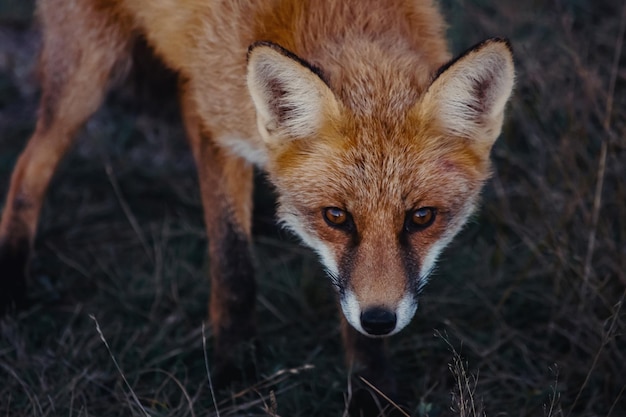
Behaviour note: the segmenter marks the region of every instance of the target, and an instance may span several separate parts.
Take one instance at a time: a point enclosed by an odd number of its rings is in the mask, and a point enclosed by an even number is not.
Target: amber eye
[[[429,226],[434,222],[436,215],[436,209],[432,207],[423,207],[409,213],[407,220],[408,220],[407,225],[410,230],[419,230],[424,229]]]
[[[348,220],[348,214],[346,211],[336,207],[328,207],[330,208],[325,208],[323,213],[326,221],[329,225],[335,227],[339,227],[345,225]]]

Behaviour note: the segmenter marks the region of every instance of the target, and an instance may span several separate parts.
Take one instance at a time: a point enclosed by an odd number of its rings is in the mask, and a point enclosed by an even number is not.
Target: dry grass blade
[[[559,377],[558,368],[555,364],[555,378],[550,397],[550,405],[546,413],[544,410],[544,417],[554,417],[558,415],[562,416],[563,414],[560,404],[559,400],[560,398],[560,394],[558,390],[558,379]]]
[[[41,415],[43,414],[43,409],[36,394],[32,392],[30,388],[28,383],[21,378],[16,370],[0,362],[0,367],[15,380],[16,380],[22,389],[26,394],[29,402],[32,406],[33,410],[37,412]],[[12,395],[10,394],[6,397],[7,405],[7,417],[10,416],[9,409],[11,403],[11,399]]]
[[[619,393],[616,397],[608,412],[606,417],[611,417],[615,408],[621,400],[623,395],[626,391],[626,385],[623,385]]]
[[[612,316],[606,321],[610,323],[609,327],[602,335],[602,341],[600,346],[594,356],[593,361],[588,371],[584,381],[579,390],[574,400],[568,413],[568,417],[571,415],[577,404],[591,377],[591,376],[595,369],[603,351],[608,343],[614,338],[616,329],[619,324],[617,323],[620,319],[620,312],[626,296],[626,288],[616,306]],[[618,397],[620,397],[623,391],[623,387]]]
[[[280,417],[277,413],[278,407],[276,397],[274,391],[270,391],[269,396],[269,405],[264,402],[264,410],[268,416],[273,417]]]
[[[267,400],[271,401],[272,394],[275,397],[291,390],[300,384],[294,383],[275,391],[271,390],[268,394],[262,395],[258,392],[254,393],[259,397],[257,398],[246,401],[241,404],[232,406],[227,409],[222,409],[222,417],[241,415],[240,412],[248,410],[258,405],[262,406],[264,409],[267,405]]]
[[[209,368],[209,365],[207,353],[206,339],[205,330],[205,325],[203,321],[202,326],[202,342],[204,358],[205,368],[207,378],[210,392],[211,396],[215,409],[216,417],[220,417],[220,413],[217,404],[211,376]]]
[[[359,379],[363,382],[371,389],[387,401],[402,414],[407,417],[411,417],[410,416],[406,411],[390,398],[386,395],[379,389],[362,376],[359,376]]]
[[[196,415],[193,408],[193,401],[182,381],[170,372],[160,369],[148,369],[143,373],[151,372],[167,376],[169,380],[173,381],[174,383],[179,389],[187,402],[188,407],[187,409],[191,417],[195,417]]]
[[[244,397],[252,392],[257,393],[260,391],[281,383],[287,380],[291,375],[297,375],[303,371],[309,371],[315,368],[310,364],[306,364],[301,366],[293,368],[281,369],[270,375],[264,378],[260,381],[240,391],[231,394],[230,398],[233,399]],[[296,382],[293,386],[297,386]]]
[[[582,295],[583,301],[579,306],[583,306],[590,278],[593,254],[595,248],[596,236],[602,199],[603,188],[606,168],[607,150],[607,138],[601,141],[601,147],[598,166],[597,178],[592,215],[591,228],[589,234],[588,244],[585,259],[583,281],[583,290]],[[626,27],[626,2],[623,3],[620,26],[616,41],[609,85],[605,108],[605,115],[603,121],[603,129],[606,135],[610,135],[611,131],[611,117],[613,109],[613,105],[615,88]]]
[[[132,387],[129,383],[111,350],[107,341],[101,329],[97,320],[94,315],[89,315],[90,319],[95,323],[97,333],[99,334],[101,340],[104,344],[110,357],[123,380],[131,395],[136,404],[146,417],[150,417],[150,415],[147,411],[143,406],[136,395]]]
[[[149,259],[153,261],[154,257],[147,240],[135,216],[123,196],[117,180],[114,175],[111,165],[107,162],[105,166],[105,171],[114,191],[118,201],[126,217],[134,231]]]
[[[456,350],[448,340],[444,338],[453,355],[453,361],[448,367],[455,378],[456,384],[456,389],[452,396],[453,404],[452,409],[457,412],[459,417],[480,417],[485,415],[482,411],[478,411],[474,399],[478,378],[473,376],[468,375],[465,364]],[[440,338],[443,335],[439,334]]]

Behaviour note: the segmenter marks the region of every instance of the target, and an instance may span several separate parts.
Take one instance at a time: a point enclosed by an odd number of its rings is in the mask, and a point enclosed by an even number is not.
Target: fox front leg
[[[388,357],[386,339],[368,337],[355,330],[342,315],[342,336],[346,354],[346,360],[348,368],[352,374],[354,386],[348,407],[350,416],[402,416],[403,414],[398,407],[399,392],[397,386],[395,376]]]
[[[241,361],[254,362],[254,354],[255,322],[254,317],[256,289],[251,241],[251,228],[253,169],[249,163],[224,151],[213,142],[209,129],[203,126],[197,114],[194,103],[188,93],[186,83],[181,81],[181,105],[184,123],[197,167],[206,228],[208,236],[211,290],[209,306],[210,320],[214,337],[214,365],[213,379],[218,386],[225,386],[242,376],[254,376],[254,364],[244,363],[242,370]]]

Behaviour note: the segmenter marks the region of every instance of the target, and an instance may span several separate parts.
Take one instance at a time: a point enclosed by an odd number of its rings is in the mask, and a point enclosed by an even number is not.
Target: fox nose
[[[396,325],[396,314],[384,308],[378,307],[374,307],[368,309],[361,313],[360,318],[362,328],[370,335],[381,336],[388,334],[393,331]]]

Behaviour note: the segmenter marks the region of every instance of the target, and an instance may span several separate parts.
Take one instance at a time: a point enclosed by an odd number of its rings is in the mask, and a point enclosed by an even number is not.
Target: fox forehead
[[[352,120],[342,126],[328,127],[318,137],[292,142],[274,162],[275,181],[284,198],[289,200],[291,195],[303,209],[314,210],[329,206],[337,206],[345,209],[356,215],[360,213],[388,213],[395,218],[401,213],[426,205],[443,208],[454,211],[470,196],[477,193],[488,174],[488,163],[473,152],[461,141],[444,137],[426,126],[421,126],[419,121],[407,119],[403,125],[390,126],[375,120],[365,123]]]

